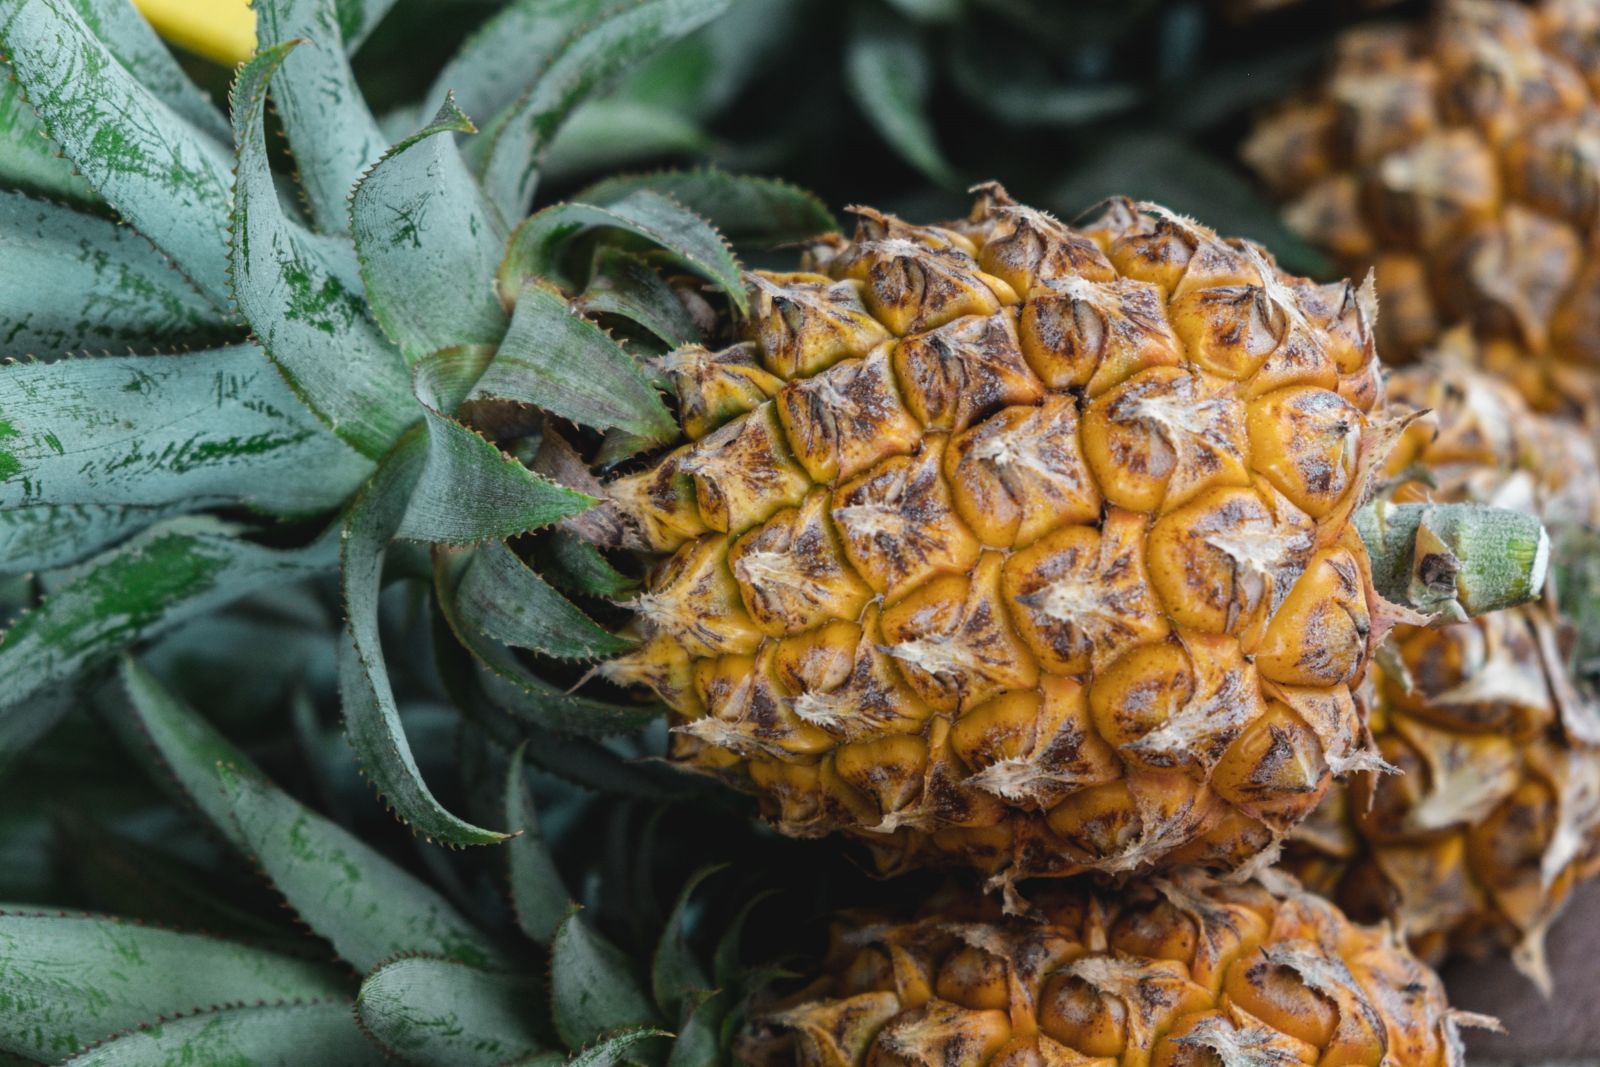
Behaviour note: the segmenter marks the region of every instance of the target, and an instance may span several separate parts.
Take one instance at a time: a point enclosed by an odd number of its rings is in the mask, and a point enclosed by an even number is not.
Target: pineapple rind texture
[[[1535,982],[1548,986],[1542,939],[1576,882],[1600,872],[1600,709],[1589,689],[1570,676],[1561,618],[1554,605],[1542,602],[1438,628],[1399,626],[1391,635],[1393,656],[1381,659],[1362,698],[1380,755],[1403,774],[1357,776],[1295,830],[1284,858],[1291,871],[1362,919],[1392,914],[1426,959],[1503,947]],[[1569,422],[1535,414],[1508,385],[1471,369],[1470,341],[1459,331],[1446,349],[1390,378],[1390,400],[1432,410],[1436,425],[1414,425],[1390,459],[1391,476],[1425,467],[1434,485],[1402,480],[1395,497],[1491,503],[1539,514],[1555,532],[1600,523],[1600,461],[1588,436]]]
[[[1444,0],[1426,24],[1361,27],[1341,37],[1330,73],[1314,89],[1263,119],[1243,149],[1245,159],[1286,202],[1285,219],[1354,275],[1374,267],[1384,313],[1379,324],[1379,348],[1390,363],[1414,358],[1454,326],[1467,323],[1478,335],[1484,365],[1514,382],[1539,409],[1592,414],[1600,391],[1600,260],[1594,244],[1600,202],[1600,8],[1591,3],[1551,0],[1530,7],[1500,0]]]
[[[847,916],[836,922],[822,977],[764,1016],[745,1041],[752,1063],[828,1067],[948,1064],[966,1067],[1278,1067],[1289,1064],[1385,1064],[1394,1067],[1442,1067],[1463,1063],[1458,1025],[1475,1022],[1448,1009],[1439,979],[1386,928],[1356,926],[1323,900],[1281,884],[1275,893],[1258,884],[1224,885],[1178,871],[1173,878],[1136,884],[1114,896],[1075,891],[1040,894],[1029,917],[1001,917],[998,906],[947,909],[910,923],[873,922],[868,916]]]
[[[1075,231],[985,186],[969,219],[921,227],[863,208],[857,236],[816,241],[800,274],[753,274],[747,341],[726,353],[671,360],[691,442],[648,469],[612,480],[610,494],[663,559],[634,603],[640,649],[602,668],[614,682],[649,684],[676,713],[672,758],[756,793],[779,828],[797,836],[847,831],[867,841],[885,872],[930,862],[975,866],[1000,878],[1134,871],[1180,863],[1232,868],[1264,858],[1365,744],[1351,690],[1364,676],[1380,608],[1351,515],[1398,430],[1380,409],[1369,294],[1346,283],[1322,286],[1281,274],[1262,251],[1149,205],[1114,202],[1091,230]]]

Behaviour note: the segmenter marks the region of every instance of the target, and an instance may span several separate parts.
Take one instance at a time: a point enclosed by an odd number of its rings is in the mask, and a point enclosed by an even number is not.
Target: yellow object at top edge
[[[181,48],[224,64],[233,65],[247,60],[255,51],[255,15],[247,0],[132,0],[162,37]]]

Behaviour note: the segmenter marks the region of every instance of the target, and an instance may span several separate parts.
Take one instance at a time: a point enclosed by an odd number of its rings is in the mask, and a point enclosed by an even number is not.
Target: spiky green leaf
[[[536,547],[535,554],[541,573],[553,584],[569,592],[615,600],[624,598],[637,588],[637,581],[618,571],[595,546],[561,530],[556,530]]]
[[[668,349],[702,341],[702,336],[686,306],[659,272],[643,257],[607,245],[597,250],[586,287],[573,301],[573,306],[587,316],[611,316],[631,321],[663,343]]]
[[[172,53],[134,5],[123,0],[73,0],[87,26],[133,77],[183,120],[224,147],[231,146],[231,133],[226,119],[208,95],[193,83]]]
[[[678,1028],[667,1062],[667,1067],[690,1067],[717,1062],[723,1055],[723,1025],[728,1013],[728,994],[719,992],[685,1004],[686,1014]]]
[[[0,356],[54,356],[68,352],[176,347],[214,342],[237,330],[139,233],[105,219],[0,189]]]
[[[181,510],[185,505],[176,503],[154,508],[65,505],[43,505],[0,510],[0,575],[12,575],[52,569],[76,563],[160,520]]]
[[[691,900],[695,891],[704,880],[721,868],[711,867],[698,870],[682,888],[657,945],[651,972],[652,990],[656,1003],[669,1019],[680,1018],[693,994],[711,990],[711,979],[688,943],[688,932]]]
[[[506,231],[466,167],[449,132],[473,132],[472,124],[449,97],[429,126],[391,148],[357,186],[349,206],[358,259],[374,315],[411,363],[436,350],[458,344],[496,344],[505,332],[508,319],[494,292],[494,276],[504,252]]]
[[[343,587],[348,624],[339,659],[339,685],[349,740],[359,762],[401,819],[430,837],[454,845],[490,844],[504,840],[504,834],[473,825],[444,809],[424,781],[403,728],[389,676],[379,630],[379,601],[384,557],[389,543],[407,511],[409,497],[426,463],[425,437],[410,434],[376,472],[347,513],[343,528]]]
[[[456,589],[466,562],[461,554],[435,553],[435,588],[437,603],[453,634],[470,653],[480,668],[484,692],[495,703],[514,716],[548,731],[587,737],[603,737],[637,729],[658,717],[659,709],[648,705],[622,705],[576,696],[544,680],[519,662],[508,648],[485,637],[479,628],[465,624],[457,608]]]
[[[473,392],[474,398],[495,397],[530,404],[584,426],[602,429],[620,429],[639,438],[642,446],[665,444],[679,434],[676,422],[636,361],[598,326],[576,313],[559,292],[539,284],[528,284],[521,290],[508,332]]]
[[[925,41],[876,11],[862,9],[853,24],[845,55],[845,77],[853,99],[883,138],[906,160],[934,182],[947,187],[957,187],[961,182],[938,145],[928,109],[932,84],[932,63]]]
[[[81,1050],[92,1042],[159,1017],[226,1003],[253,1003],[294,998],[340,997],[348,992],[349,980],[328,966],[206,936],[137,925],[95,916],[0,913],[0,999],[0,1049],[52,1063]]]
[[[309,514],[338,504],[357,487],[372,465],[306,413],[259,349],[247,345],[181,355],[88,359],[0,366],[0,509],[39,505],[121,505],[151,507],[185,502],[191,509],[216,504],[244,504],[275,514]]]
[[[638,189],[604,207],[568,201],[538,212],[519,225],[510,240],[498,277],[502,299],[512,304],[531,280],[546,280],[571,287],[575,284],[564,268],[562,255],[574,238],[593,230],[614,230],[660,248],[675,264],[707,280],[724,292],[742,314],[748,307],[740,264],[714,226],[684,206],[650,189]]]
[[[540,167],[546,181],[557,181],[574,176],[614,170],[644,161],[672,157],[701,157],[715,150],[716,139],[703,127],[677,110],[645,101],[621,98],[597,98],[574,111],[546,152]]]
[[[350,224],[347,198],[359,177],[376,162],[387,145],[356,83],[348,60],[334,0],[255,0],[258,46],[263,50],[294,41],[300,44],[285,55],[271,80],[271,92],[294,155],[313,221],[322,233],[348,233]]]
[[[533,1006],[541,992],[539,981],[530,977],[489,973],[449,960],[411,956],[383,964],[363,981],[356,1008],[363,1025],[375,1040],[401,1060],[441,1067],[493,1067],[540,1050],[540,1039],[530,1024]]]
[[[73,1067],[180,1067],[184,1065],[247,1065],[251,1067],[378,1067],[391,1061],[367,1040],[354,1018],[350,1001],[341,998],[329,1000],[233,1005],[148,1025],[113,1037],[67,1062]]]
[[[524,770],[524,746],[519,746],[509,763],[505,799],[507,826],[518,834],[506,844],[511,898],[519,927],[538,944],[548,943],[571,910],[570,897],[545,841]]]
[[[560,925],[550,947],[552,1020],[567,1047],[580,1049],[601,1036],[624,1027],[647,1026],[660,1022],[657,1011],[634,974],[629,956],[589,927],[575,911]]]
[[[796,242],[839,229],[839,223],[821,200],[812,193],[779,180],[710,169],[690,171],[671,171],[609,178],[583,189],[574,200],[608,207],[643,189],[665,195],[708,221],[729,240],[740,245],[772,245]]]
[[[94,189],[169,256],[219,309],[229,306],[226,281],[231,162],[217,144],[195,130],[137,81],[86,26],[71,0],[15,0],[0,17],[0,41],[26,93],[50,133]]]
[[[53,199],[92,206],[101,202],[99,197],[62,154],[60,146],[50,139],[32,106],[23,97],[23,90],[7,64],[0,62],[0,179],[6,186]]]
[[[581,612],[502,542],[493,541],[473,551],[456,588],[456,604],[462,618],[495,641],[557,658],[587,659],[616,654],[632,647],[633,642],[610,633]]]
[[[513,536],[543,527],[594,506],[595,500],[540,476],[450,415],[489,367],[494,351],[484,346],[461,346],[440,351],[424,359],[415,367],[415,390],[427,418],[426,461],[396,536],[438,543],[463,544]]]
[[[493,127],[482,174],[487,192],[506,218],[518,218],[530,207],[538,182],[542,155],[573,110],[652,55],[711,20],[727,8],[730,0],[638,0],[590,21],[568,38],[533,84]]]
[[[504,962],[499,949],[490,938],[466,922],[442,896],[343,828],[300,804],[257,776],[224,764],[216,772],[231,806],[235,825],[261,869],[308,925],[332,943],[338,955],[360,969],[370,970],[399,953],[431,953],[480,967],[496,967]]]
[[[269,167],[263,128],[263,109],[268,81],[291,51],[289,44],[263,51],[241,69],[234,91],[234,122],[239,163],[233,204],[231,262],[234,291],[241,311],[302,402],[351,445],[372,458],[380,457],[421,414],[412,396],[405,363],[369,317],[353,252],[347,244],[310,234],[284,215]]]
[[[669,1032],[647,1027],[639,1027],[608,1035],[593,1046],[564,1061],[558,1058],[550,1062],[554,1064],[566,1063],[566,1067],[617,1067],[634,1062],[639,1053],[633,1051],[635,1045],[654,1039],[665,1039],[673,1037]],[[529,1067],[543,1067],[536,1058],[529,1062]]]
[[[300,550],[272,550],[242,539],[235,530],[207,518],[179,517],[152,527],[125,543],[69,571],[42,605],[16,622],[0,639],[0,676],[6,679],[0,707],[10,707],[88,667],[103,663],[130,645],[266,586],[292,581],[329,568],[335,561],[332,542],[327,539]]]

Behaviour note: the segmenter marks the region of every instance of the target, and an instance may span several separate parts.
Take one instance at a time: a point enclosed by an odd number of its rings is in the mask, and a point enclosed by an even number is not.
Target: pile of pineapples
[[[348,59],[389,7],[380,0],[258,0],[256,54],[238,70],[225,118],[133,8],[117,0],[0,0],[0,354],[0,667],[0,927],[0,1062],[442,1064],[1160,1065],[1461,1064],[1463,1023],[1425,959],[1502,946],[1542,980],[1542,936],[1575,883],[1600,868],[1600,722],[1588,689],[1591,650],[1570,620],[1595,583],[1586,555],[1600,512],[1600,462],[1586,432],[1481,372],[1492,313],[1429,341],[1430,359],[1385,378],[1374,281],[1321,283],[1284,271],[1267,250],[1150,203],[1113,198],[1071,225],[984,184],[966,216],[928,226],[859,206],[848,234],[818,199],[791,185],[712,169],[616,176],[544,201],[545,165],[568,118],[634,68],[721,16],[729,0],[513,3],[489,19],[440,73],[424,113],[372,114]],[[1512,42],[1521,16],[1463,3],[1446,8],[1441,56],[1482,24]],[[1484,211],[1491,234],[1512,225],[1498,195]],[[751,826],[736,793],[752,794],[772,831]]]

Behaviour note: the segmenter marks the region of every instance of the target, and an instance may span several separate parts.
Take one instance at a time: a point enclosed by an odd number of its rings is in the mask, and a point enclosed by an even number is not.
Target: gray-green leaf
[[[507,826],[518,834],[507,843],[511,898],[519,926],[529,937],[541,945],[548,943],[571,910],[570,897],[545,841],[524,771],[524,746],[519,746],[511,759],[508,771],[505,800]]]
[[[738,174],[713,168],[690,171],[675,171],[613,177],[589,186],[574,197],[575,201],[610,207],[640,190],[649,190],[666,196],[710,222],[727,239],[739,245],[772,245],[797,242],[839,229],[839,223],[818,196],[781,180]]]
[[[23,702],[46,687],[111,658],[133,642],[153,636],[189,618],[216,609],[255,590],[331,568],[336,559],[330,539],[299,550],[272,550],[241,539],[235,531],[210,519],[181,517],[153,526],[131,540],[71,570],[41,606],[20,619],[0,637],[0,676],[7,680],[0,708]]]
[[[539,982],[531,977],[488,973],[453,961],[427,957],[406,957],[384,964],[363,981],[356,1006],[363,1026],[373,1038],[403,1061],[439,1067],[494,1067],[539,1050],[540,1041],[529,1023],[541,991]]]
[[[306,413],[259,348],[247,345],[182,355],[84,359],[0,366],[0,509],[42,505],[126,505],[152,508],[174,503],[196,508],[222,503],[241,503],[279,515],[310,514],[341,503],[373,466]]]
[[[186,346],[218,341],[237,328],[136,231],[101,218],[9,191],[0,191],[0,356],[53,356],[74,351]]]
[[[131,75],[94,36],[70,0],[18,0],[7,5],[0,26],[0,41],[29,99],[51,133],[83,175],[117,212],[151,238],[220,309],[229,306],[226,279],[231,165],[223,150],[179,117]]]
[[[60,146],[50,139],[32,106],[23,97],[23,90],[7,64],[0,62],[0,180],[7,186],[53,199],[85,205],[100,204],[100,198],[63,155]]]
[[[234,90],[234,121],[239,158],[234,196],[231,261],[234,291],[241,311],[300,399],[348,443],[373,459],[383,455],[420,414],[412,395],[404,361],[368,315],[353,251],[345,244],[307,233],[283,214],[268,162],[263,127],[263,105],[268,81],[291,50],[286,44],[262,52],[242,68]]]
[[[102,1038],[166,1014],[175,1014],[222,1003],[274,1001],[286,999],[347,996],[348,980],[327,966],[209,937],[132,924],[95,916],[0,913],[0,999],[0,1050],[54,1062]]]
[[[349,209],[362,275],[375,316],[409,362],[455,344],[497,344],[505,331],[508,319],[495,294],[495,277],[507,236],[498,216],[463,163],[451,132],[473,132],[466,117],[449,97],[432,122],[421,131],[395,145],[357,185]]]
[[[252,1067],[381,1067],[390,1060],[363,1035],[348,1000],[342,999],[228,1006],[148,1025],[113,1038],[66,1062],[73,1067],[178,1067],[182,1065],[248,1065]]]
[[[486,191],[507,219],[521,216],[530,206],[537,186],[542,155],[573,110],[649,57],[711,20],[727,8],[730,0],[639,0],[590,22],[568,39],[530,88],[491,128],[492,139],[482,171]]]
[[[504,644],[557,658],[588,659],[616,654],[632,647],[632,641],[616,636],[597,624],[552,587],[501,541],[492,541],[473,551],[457,586],[457,608],[462,618],[491,638]]]
[[[628,956],[585,924],[578,913],[573,913],[561,924],[550,947],[552,1021],[565,1044],[572,1048],[584,1047],[606,1033],[625,1027],[653,1025],[659,1021],[657,1011],[635,976]]]
[[[359,762],[402,820],[433,838],[453,845],[492,844],[506,839],[504,834],[478,827],[450,813],[440,804],[424,782],[404,730],[389,678],[379,631],[379,598],[384,557],[389,543],[407,510],[408,498],[421,473],[426,456],[424,436],[414,433],[382,464],[347,513],[343,527],[343,588],[348,621],[345,641],[340,644],[339,685],[349,740]]]
[[[73,0],[88,27],[135,79],[189,124],[224,147],[231,145],[231,132],[227,121],[208,95],[193,83],[172,53],[134,5],[123,0]]]
[[[536,279],[571,286],[574,281],[563,271],[562,253],[574,238],[591,230],[615,230],[658,246],[675,264],[705,279],[724,292],[742,314],[748,306],[740,264],[716,229],[703,218],[668,197],[647,188],[635,190],[604,207],[574,202],[559,203],[526,219],[512,235],[498,278],[502,299],[509,303],[516,301],[528,282]]]

